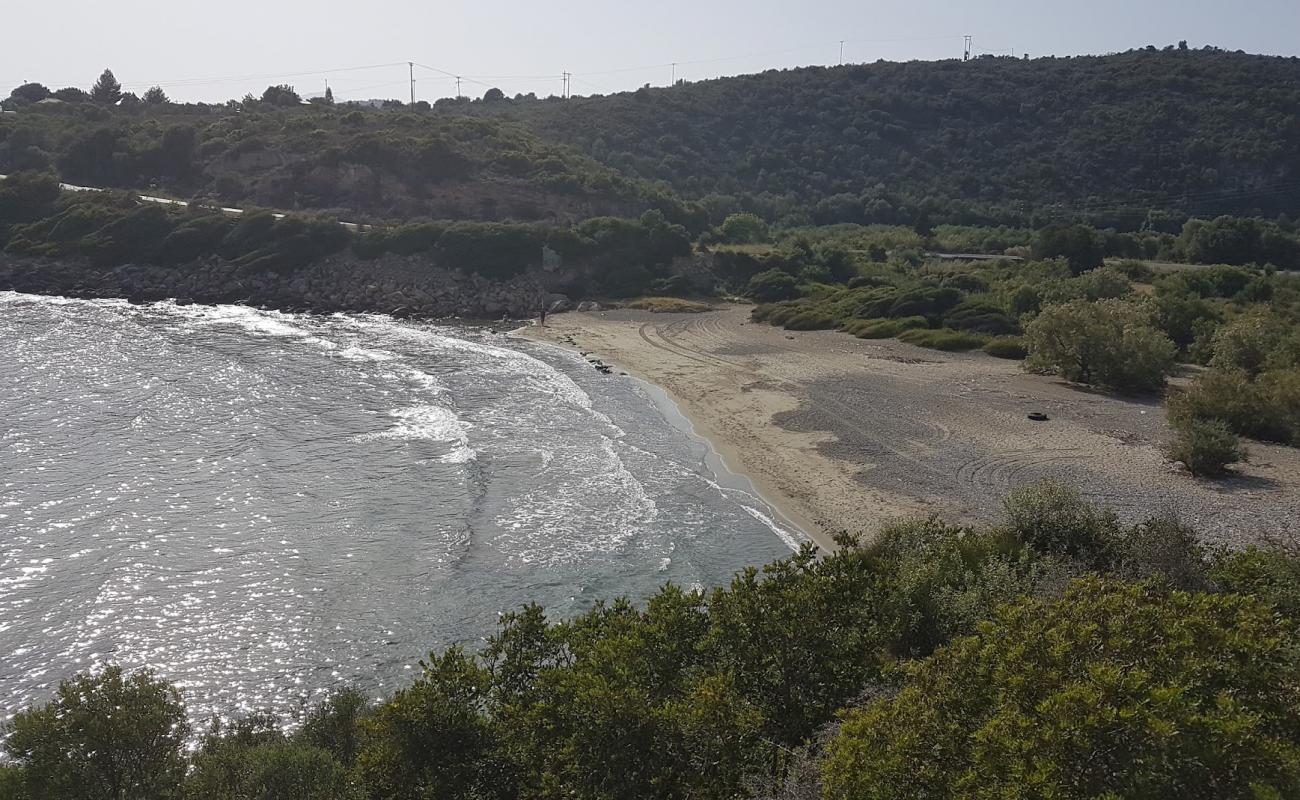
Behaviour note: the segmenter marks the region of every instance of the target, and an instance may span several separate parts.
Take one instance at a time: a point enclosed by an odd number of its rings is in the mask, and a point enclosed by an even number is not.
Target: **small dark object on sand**
[[[1035,421],[1048,421],[1049,419],[1048,415],[1044,413],[1040,412],[1032,412],[1028,414],[1028,419]]]

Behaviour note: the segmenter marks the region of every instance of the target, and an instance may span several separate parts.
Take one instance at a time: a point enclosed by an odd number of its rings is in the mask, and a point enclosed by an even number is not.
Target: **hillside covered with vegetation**
[[[1035,226],[1068,218],[1126,231],[1149,227],[1174,233],[1189,215],[1295,215],[1300,179],[1300,59],[1170,47],[1091,57],[888,63],[794,69],[589,98],[508,98],[494,90],[485,98],[363,110],[321,103],[303,104],[284,86],[225,105],[176,105],[160,91],[139,99],[106,90],[98,95],[27,84],[4,102],[17,113],[0,116],[0,172],[55,169],[68,182],[141,190],[155,186],[179,196],[297,210],[336,209],[363,216],[533,220],[607,215],[636,216],[654,207],[697,233],[744,209],[779,224],[903,223],[923,230],[938,222]]]
[[[481,113],[520,120],[552,140],[568,143],[629,175],[669,182],[682,196],[718,209],[740,201],[770,220],[805,224],[954,222],[1033,224],[1074,215],[1104,227],[1135,229],[1146,223],[1148,209],[1173,212],[1172,217],[1233,213],[1294,214],[1300,186],[1300,60],[1219,51],[1153,47],[1109,56],[891,63],[786,70],[558,103],[475,104]]]
[[[1128,528],[1061,485],[1047,483],[1019,489],[1006,500],[1001,524],[968,530],[933,519],[896,523],[866,541],[844,536],[840,552],[819,559],[812,547],[705,593],[667,585],[641,607],[611,599],[570,620],[552,620],[534,604],[502,616],[498,631],[476,652],[455,647],[422,660],[417,680],[374,705],[359,691],[342,692],[294,722],[255,715],[192,732],[179,693],[158,676],[109,670],[63,683],[51,703],[19,713],[5,728],[10,763],[0,767],[0,797],[115,800],[275,798],[301,800],[373,798],[634,800],[638,798],[818,798],[1098,797],[1283,798],[1300,793],[1300,638],[1300,561],[1282,551],[1204,552],[1187,526],[1159,517]]]
[[[160,193],[215,205],[260,206],[290,210],[333,211],[350,220],[430,218],[482,220],[569,221],[609,214],[634,217],[653,207],[675,208],[675,201],[641,180],[631,179],[566,147],[543,141],[515,122],[401,109],[366,112],[323,105],[288,105],[259,101],[219,106],[171,104],[102,105],[88,99],[82,102],[35,103],[0,118],[0,173],[53,170],[63,181],[77,185]]]

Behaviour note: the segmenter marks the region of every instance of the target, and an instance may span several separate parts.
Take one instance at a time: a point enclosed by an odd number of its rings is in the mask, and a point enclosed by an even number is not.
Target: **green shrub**
[[[1262,371],[1274,350],[1281,344],[1290,327],[1285,321],[1266,311],[1261,310],[1242,315],[1220,327],[1213,337],[1213,357],[1209,365],[1221,369],[1239,369],[1253,377]]]
[[[900,319],[851,320],[845,324],[845,330],[858,338],[869,339],[877,339],[892,338],[908,330],[921,329],[928,327],[926,319],[922,317],[908,317]]]
[[[1084,501],[1078,492],[1056,481],[1046,480],[1014,489],[1003,501],[1004,526],[1012,535],[1044,554],[1077,558],[1092,564],[1103,564],[1109,562],[1112,544],[1120,536],[1120,526],[1114,514],[1098,510]]]
[[[1131,281],[1148,283],[1153,279],[1154,274],[1151,268],[1144,262],[1131,259],[1124,259],[1114,264],[1113,268]]]
[[[980,624],[978,635],[955,641],[905,671],[900,690],[848,713],[828,750],[824,773],[827,800],[873,800],[877,798],[1034,797],[1074,798],[1171,797],[1208,800],[1291,797],[1300,794],[1300,704],[1293,689],[1300,680],[1295,628],[1252,597],[1171,591],[1150,583],[1126,584],[1091,578],[1078,581],[1058,600],[1026,600],[998,611],[994,620]]]
[[[991,617],[995,608],[1033,590],[1045,570],[1045,563],[1013,536],[1001,530],[975,530],[947,525],[935,517],[903,521],[888,525],[863,549],[867,556],[879,562],[878,618],[893,654],[904,657],[924,656],[954,637],[974,633],[978,622]]]
[[[1168,402],[1170,419],[1176,425],[1184,424],[1189,420],[1220,420],[1236,433],[1258,439],[1300,445],[1300,369],[1279,370],[1263,373],[1253,382],[1245,371],[1233,369],[1211,369],[1201,374],[1185,389],[1172,396]]]
[[[340,763],[350,767],[354,762],[360,748],[359,723],[369,712],[371,703],[366,694],[355,688],[347,688],[332,694],[309,712],[294,737],[295,742],[319,748],[328,752]]]
[[[1027,356],[1028,352],[1023,338],[1012,336],[1004,336],[991,339],[982,348],[985,353],[995,357],[1014,360],[1022,360]]]
[[[719,228],[718,233],[720,240],[728,243],[739,244],[759,243],[767,241],[769,237],[768,225],[759,217],[751,213],[735,213],[728,216]]]
[[[1191,591],[1203,591],[1211,587],[1206,560],[1206,550],[1201,546],[1198,532],[1174,518],[1161,517],[1151,519],[1130,528],[1120,537],[1111,539],[1109,569],[1119,576],[1131,579],[1158,579],[1173,588]]]
[[[281,731],[275,717],[255,715],[227,726],[216,725],[204,738],[184,782],[184,797],[188,800],[229,800],[258,797],[300,800],[346,800],[359,796],[351,791],[344,766],[326,750],[307,744],[289,741]]]
[[[1251,547],[1240,551],[1222,553],[1211,562],[1208,573],[1211,581],[1222,591],[1251,597],[1270,606],[1293,621],[1300,621],[1300,559],[1295,552],[1274,548]]]
[[[1194,418],[1180,420],[1175,426],[1175,437],[1167,447],[1166,454],[1170,460],[1184,463],[1193,476],[1221,477],[1230,465],[1245,460],[1246,455],[1237,436],[1227,424],[1219,420]]]
[[[112,665],[98,675],[82,675],[61,683],[50,703],[18,713],[2,732],[9,734],[4,750],[22,768],[24,789],[33,797],[96,800],[159,800],[172,797],[186,767],[182,749],[190,730],[179,694],[172,686],[143,671],[126,676],[120,668]]]
[[[988,341],[987,337],[976,334],[943,329],[932,330],[919,328],[905,331],[899,334],[897,338],[901,341],[923,347],[946,351],[966,351],[980,347]]]
[[[947,313],[943,317],[943,326],[959,330],[990,335],[1003,335],[1019,333],[1019,325],[1006,314],[1000,306],[985,298],[967,300]]]
[[[711,306],[707,304],[673,297],[645,297],[626,302],[626,307],[634,309],[643,310],[660,313],[701,313],[711,310]]]
[[[758,305],[751,313],[751,319],[757,322],[766,322],[775,326],[779,326],[792,317],[808,309],[807,303],[802,301],[785,301],[770,304]]]
[[[1068,381],[1099,386],[1122,392],[1154,391],[1162,388],[1175,363],[1176,348],[1167,336],[1152,327],[1150,314],[1145,310],[1123,300],[1106,300],[1095,302],[1076,300],[1065,304],[1046,308],[1026,326],[1025,339],[1029,353],[1025,365],[1030,371],[1059,374]]]
[[[1100,242],[1094,229],[1083,225],[1051,225],[1037,232],[1032,245],[1034,257],[1040,259],[1065,258],[1073,273],[1078,274],[1102,266],[1104,253]]]
[[[894,318],[921,316],[937,320],[946,312],[958,306],[965,298],[965,293],[955,288],[943,287],[924,287],[900,293],[884,313],[875,313],[870,316],[886,316]]]
[[[803,331],[833,329],[838,327],[838,323],[828,315],[816,310],[806,310],[795,314],[782,322],[783,327],[789,330]]]
[[[1286,369],[1271,370],[1261,374],[1256,382],[1262,406],[1267,417],[1270,430],[1276,433],[1275,440],[1293,445],[1300,446],[1300,366]]]
[[[771,269],[753,276],[749,281],[747,292],[756,302],[765,303],[791,299],[798,295],[797,282],[796,278],[788,273],[777,269]]]

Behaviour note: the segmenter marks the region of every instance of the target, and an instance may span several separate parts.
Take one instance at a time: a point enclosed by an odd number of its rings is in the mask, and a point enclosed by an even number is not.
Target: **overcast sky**
[[[670,82],[675,60],[677,77],[690,80],[790,66],[837,63],[842,39],[846,62],[960,57],[965,33],[973,36],[976,51],[1063,55],[1110,52],[1187,40],[1193,48],[1207,44],[1259,53],[1300,55],[1300,0],[1058,0],[854,2],[847,0],[673,0],[636,4],[607,0],[447,3],[434,0],[371,0],[361,3],[330,0],[222,0],[218,2],[127,0],[13,0],[4,4],[0,34],[0,94],[28,79],[56,88],[72,85],[87,88],[105,67],[112,68],[126,89],[138,92],[158,83],[176,100],[222,100],[259,92],[270,83],[291,83],[303,94],[322,93],[327,78],[337,98],[408,97],[406,61],[415,61],[418,99],[455,95],[455,80],[425,67],[465,76],[462,93],[478,97],[490,84],[507,92],[559,93],[562,71],[574,72],[573,93],[592,94]]]

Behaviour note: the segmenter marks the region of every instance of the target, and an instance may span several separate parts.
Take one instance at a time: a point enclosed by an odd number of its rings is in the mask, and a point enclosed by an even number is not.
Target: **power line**
[[[400,67],[404,63],[408,68],[408,79],[411,87],[410,98],[414,102],[416,80],[413,69],[418,67],[456,81],[473,83],[488,88],[493,88],[487,81],[541,81],[554,78],[555,73],[546,73],[511,75],[471,75],[453,72],[418,62],[409,61],[318,69],[153,80],[123,83],[124,89],[142,89],[158,85],[173,90],[256,81],[275,81]],[[670,71],[671,83],[676,84],[678,67],[713,64],[746,59],[756,59],[825,47],[824,42],[724,56],[582,72],[565,71],[566,77],[562,77],[567,97],[571,92],[571,82],[575,75],[593,76],[614,75],[664,69]],[[932,35],[912,37],[877,38],[846,38],[834,41],[839,47],[841,64],[847,44],[881,43],[895,43],[948,40],[960,37],[950,35]]]
[[[392,62],[394,63],[302,71],[298,72],[217,77],[164,80],[156,80],[136,83],[130,82],[122,84],[124,88],[133,88],[158,86],[171,87],[189,87],[231,82],[238,82],[254,80],[271,80],[298,77],[307,77],[320,75],[388,68],[399,66],[404,62]]]

